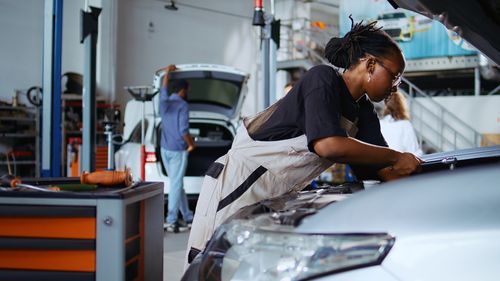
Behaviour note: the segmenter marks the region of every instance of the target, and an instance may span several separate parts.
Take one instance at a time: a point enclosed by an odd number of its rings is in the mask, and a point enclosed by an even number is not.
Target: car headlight
[[[200,278],[207,280],[304,280],[311,278],[352,269],[380,264],[387,254],[394,242],[394,238],[387,234],[304,234],[270,231],[236,223],[232,223],[220,229],[205,251],[205,258],[201,265]]]

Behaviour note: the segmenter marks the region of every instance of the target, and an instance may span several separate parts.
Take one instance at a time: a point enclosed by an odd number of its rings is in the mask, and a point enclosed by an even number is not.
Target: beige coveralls
[[[219,158],[208,170],[204,179],[196,209],[188,244],[188,260],[204,249],[205,245],[217,227],[238,210],[245,206],[253,204],[262,200],[278,196],[294,190],[301,190],[327,168],[331,166],[332,162],[308,150],[306,135],[302,135],[294,138],[277,141],[254,141],[249,135],[248,130],[257,129],[259,125],[266,120],[274,110],[272,106],[252,119],[245,119],[239,129],[231,148],[226,155]],[[354,123],[342,118],[341,126],[353,137],[357,129]]]

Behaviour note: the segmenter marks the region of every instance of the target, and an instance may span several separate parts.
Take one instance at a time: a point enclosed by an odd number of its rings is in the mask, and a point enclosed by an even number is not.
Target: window
[[[128,141],[126,142],[141,143],[141,122],[138,122],[134,129],[133,130]],[[144,132],[146,132],[148,127],[148,120],[146,119],[144,123],[145,127]]]

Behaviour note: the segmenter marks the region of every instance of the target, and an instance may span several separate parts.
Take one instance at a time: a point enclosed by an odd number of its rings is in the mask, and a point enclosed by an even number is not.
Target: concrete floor
[[[164,237],[164,264],[163,271],[164,281],[177,281],[181,279],[183,273],[184,263],[186,252],[187,243],[189,235],[189,231],[185,231],[187,232],[175,233],[165,232]]]

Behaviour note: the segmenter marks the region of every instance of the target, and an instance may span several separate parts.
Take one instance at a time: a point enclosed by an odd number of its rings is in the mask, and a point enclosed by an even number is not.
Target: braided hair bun
[[[331,38],[327,44],[325,50],[325,58],[333,65],[341,68],[348,69],[349,67],[358,63],[359,59],[363,58],[366,54],[370,54],[376,57],[383,57],[394,51],[401,51],[396,42],[381,29],[381,27],[376,27],[376,20],[364,26],[362,21],[355,24],[351,15],[348,17],[351,21],[351,30],[345,34],[343,38],[335,37]]]

